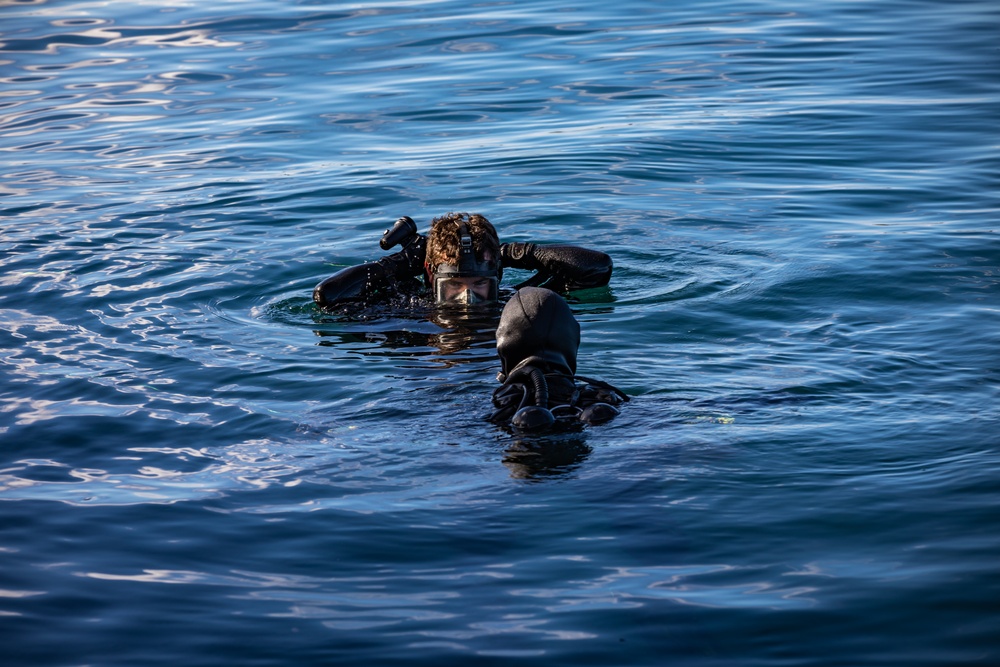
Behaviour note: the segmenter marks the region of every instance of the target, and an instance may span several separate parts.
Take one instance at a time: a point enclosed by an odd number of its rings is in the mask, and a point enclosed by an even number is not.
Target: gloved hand
[[[569,245],[538,245],[534,243],[513,242],[501,245],[500,251],[502,266],[539,272],[535,276],[514,288],[519,289],[524,286],[537,286],[542,285],[558,292],[602,286],[609,282],[613,268],[610,256],[602,252]]]
[[[511,242],[513,243],[505,243],[500,245],[501,266],[529,270],[539,270],[544,267],[540,265],[535,257],[535,251],[536,245],[533,243]]]
[[[376,263],[382,266],[388,274],[395,278],[400,279],[423,275],[427,240],[424,236],[418,234],[400,251],[379,259]]]

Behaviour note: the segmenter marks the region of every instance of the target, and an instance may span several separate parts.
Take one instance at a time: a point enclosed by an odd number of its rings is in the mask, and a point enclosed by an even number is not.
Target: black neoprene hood
[[[497,350],[504,374],[510,373],[517,365],[530,358],[536,358],[547,363],[554,370],[571,376],[576,374],[577,354],[580,342],[580,327],[565,300],[553,291],[543,288],[523,287],[505,305],[497,331]]]

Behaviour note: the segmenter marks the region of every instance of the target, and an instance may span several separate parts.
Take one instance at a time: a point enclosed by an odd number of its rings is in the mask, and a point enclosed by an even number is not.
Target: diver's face
[[[481,276],[465,277],[454,276],[445,278],[436,278],[435,283],[435,299],[438,304],[464,305],[483,304],[497,301],[497,278]]]

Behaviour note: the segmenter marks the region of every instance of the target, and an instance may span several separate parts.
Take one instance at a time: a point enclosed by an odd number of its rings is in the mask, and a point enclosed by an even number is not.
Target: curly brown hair
[[[499,262],[500,254],[500,245],[497,231],[487,218],[479,214],[457,213],[452,212],[433,219],[427,241],[425,263],[432,274],[440,264],[458,264],[460,253],[460,238],[459,233],[460,223],[465,222],[473,243],[477,261],[486,261]]]

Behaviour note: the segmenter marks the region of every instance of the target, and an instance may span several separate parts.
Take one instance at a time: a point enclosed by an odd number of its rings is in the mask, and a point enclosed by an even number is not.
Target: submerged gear
[[[617,407],[629,399],[624,393],[607,383],[576,375],[577,353],[580,341],[580,327],[564,299],[547,288],[524,287],[504,307],[497,333],[497,350],[502,369],[497,378],[504,384],[495,391],[492,399],[495,409],[489,420],[502,424],[509,424],[522,431],[535,431],[553,426],[557,422],[604,423],[620,413]]]
[[[499,258],[478,260],[472,244],[472,238],[464,221],[459,225],[460,251],[457,266],[452,264],[441,264],[434,268],[432,279],[435,300],[438,304],[461,305],[469,305],[494,302],[498,301],[500,271]]]

